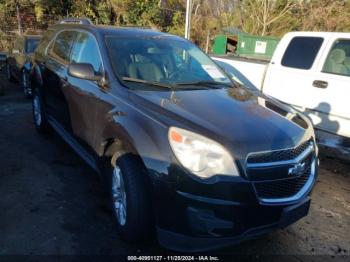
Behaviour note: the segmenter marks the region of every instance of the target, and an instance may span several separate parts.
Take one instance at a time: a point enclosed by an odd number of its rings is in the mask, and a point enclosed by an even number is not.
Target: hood
[[[234,153],[235,157],[245,158],[247,153],[279,149],[293,147],[297,145],[302,141],[310,137],[310,124],[306,118],[300,115],[294,110],[274,100],[264,96],[260,93],[253,93],[242,87],[233,88],[202,90],[189,90],[169,92],[167,91],[134,91],[131,99],[140,107],[152,114],[153,117],[169,126],[175,126],[187,129],[201,134],[219,142]]]

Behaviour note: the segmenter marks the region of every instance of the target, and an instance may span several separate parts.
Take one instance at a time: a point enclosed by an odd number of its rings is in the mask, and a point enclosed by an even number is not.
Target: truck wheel
[[[7,62],[6,68],[7,76],[7,80],[10,82],[14,82],[14,79],[12,75],[10,66]]]
[[[23,70],[21,76],[20,84],[26,98],[30,98],[32,94],[31,95],[31,91],[29,83],[29,76],[26,70]]]
[[[140,241],[148,239],[152,236],[154,228],[153,223],[153,216],[148,185],[146,179],[144,169],[138,158],[132,155],[123,155],[117,159],[115,166],[111,168],[111,181],[110,185],[112,208],[117,224],[117,229],[120,236],[123,240],[134,242]]]
[[[32,106],[33,119],[36,130],[40,133],[47,133],[50,131],[50,127],[45,113],[44,106],[42,102],[42,98],[37,90],[36,89],[33,93]]]

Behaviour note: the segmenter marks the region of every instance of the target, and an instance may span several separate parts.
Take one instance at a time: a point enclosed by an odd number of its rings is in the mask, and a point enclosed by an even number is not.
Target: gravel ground
[[[5,87],[5,96],[0,96],[0,255],[135,255],[143,253],[156,255],[170,253],[158,246],[156,242],[133,245],[125,243],[118,239],[111,211],[108,207],[105,193],[96,174],[55,134],[44,136],[37,134],[32,123],[30,101],[24,98],[18,85],[8,83],[1,75],[0,84]],[[322,156],[318,180],[313,193],[310,215],[286,229],[277,231],[263,237],[212,253],[218,255],[245,255],[257,257],[267,255],[289,255],[297,261],[307,260],[311,258],[350,258],[350,164]],[[312,256],[308,255],[328,255],[326,256]]]

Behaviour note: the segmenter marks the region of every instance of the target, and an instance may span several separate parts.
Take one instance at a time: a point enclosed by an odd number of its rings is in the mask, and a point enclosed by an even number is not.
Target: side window
[[[319,37],[294,37],[289,44],[283,56],[281,64],[286,67],[288,67],[307,70],[311,68],[317,55],[320,48],[323,42],[323,38]]]
[[[99,51],[96,40],[93,35],[90,34],[85,32],[81,32],[83,33],[79,33],[71,53],[71,62],[74,63],[88,63],[92,65],[96,73],[101,72],[101,59],[99,53]]]
[[[49,55],[56,59],[57,59],[64,63],[68,63],[69,61],[69,57],[71,48],[75,39],[75,37],[77,33],[73,31],[65,31],[58,34],[54,42],[52,47],[49,52]]]
[[[340,39],[335,41],[328,55],[324,65],[323,68],[322,72],[327,73],[335,74],[339,75],[350,76],[350,40],[344,40]]]

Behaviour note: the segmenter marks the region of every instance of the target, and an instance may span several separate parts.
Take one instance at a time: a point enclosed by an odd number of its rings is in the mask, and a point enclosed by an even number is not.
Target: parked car
[[[292,106],[309,116],[318,132],[319,143],[326,146],[339,148],[341,153],[350,155],[350,109],[348,102],[350,95],[350,33],[318,32],[292,32],[286,34],[279,43],[270,62],[222,56],[213,58],[228,71],[232,69],[241,73],[254,85],[264,93]]]
[[[30,97],[31,93],[28,75],[31,68],[31,58],[32,54],[35,50],[40,40],[41,36],[35,35],[24,35],[18,37],[15,41],[14,46],[7,58],[7,77],[9,81],[18,80],[23,90],[26,97]]]
[[[33,66],[30,74],[33,93],[33,118],[36,129],[41,133],[54,129],[101,177],[107,186],[120,237],[129,241],[145,240],[155,232],[161,245],[174,250],[187,251],[207,250],[229,245],[276,229],[285,227],[307,215],[310,204],[310,194],[316,179],[318,166],[317,149],[312,125],[306,117],[292,109],[258,92],[254,92],[233,82],[211,59],[192,43],[180,37],[146,29],[97,26],[81,19],[78,24],[62,22],[49,28],[42,38],[33,58]]]

